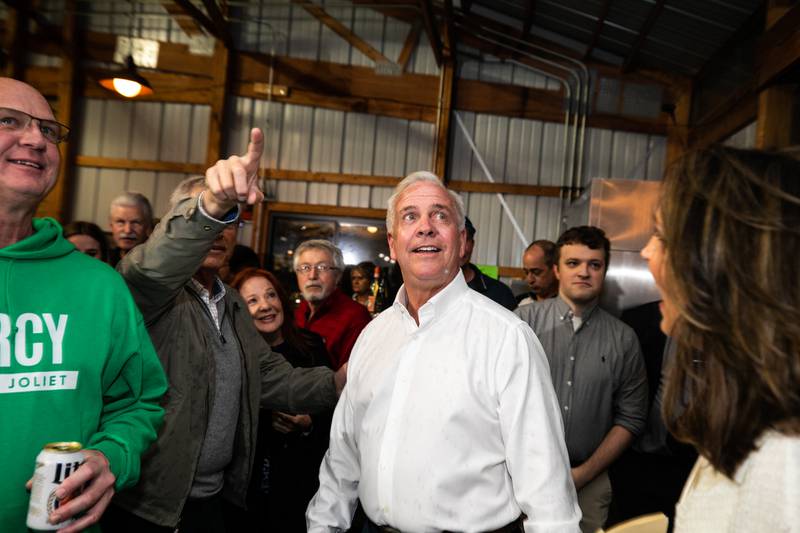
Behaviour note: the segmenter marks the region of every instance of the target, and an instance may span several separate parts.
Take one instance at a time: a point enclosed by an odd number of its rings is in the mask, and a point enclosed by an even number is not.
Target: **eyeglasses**
[[[69,127],[52,120],[35,117],[25,112],[14,109],[0,107],[0,130],[18,133],[24,131],[34,120],[38,122],[38,129],[46,140],[56,145],[67,139],[69,132]]]
[[[340,270],[336,267],[324,263],[320,263],[315,265],[305,264],[299,265],[296,269],[295,267],[295,272],[299,274],[308,275],[312,269],[316,271],[319,275],[331,271],[335,271]]]

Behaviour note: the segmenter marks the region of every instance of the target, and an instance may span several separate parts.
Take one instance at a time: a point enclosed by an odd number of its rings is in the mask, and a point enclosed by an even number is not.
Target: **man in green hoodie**
[[[140,315],[121,277],[110,267],[83,254],[62,237],[62,229],[54,219],[33,217],[37,207],[54,185],[60,162],[58,143],[65,139],[69,128],[56,122],[46,99],[31,86],[9,78],[0,78],[0,299],[0,410],[3,422],[0,431],[0,448],[3,454],[3,474],[0,478],[0,527],[4,533],[26,532],[26,515],[29,495],[25,487],[34,470],[36,454],[50,441],[79,441],[84,445],[86,462],[63,482],[55,494],[61,504],[49,515],[52,524],[85,513],[61,533],[82,531],[97,523],[115,491],[134,485],[139,477],[140,456],[155,438],[164,413],[158,402],[166,389],[165,377]]]

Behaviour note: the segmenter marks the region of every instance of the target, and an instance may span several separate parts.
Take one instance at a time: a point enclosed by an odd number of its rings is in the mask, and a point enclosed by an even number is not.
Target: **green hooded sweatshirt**
[[[62,235],[62,229],[54,219],[45,218],[33,220],[34,234],[0,251],[0,454],[2,466],[0,481],[0,529],[5,533],[27,532],[26,519],[29,495],[24,484],[32,476],[36,457],[46,443],[60,441],[80,441],[85,447],[101,451],[108,459],[118,490],[134,485],[138,480],[141,455],[155,438],[163,416],[159,401],[167,388],[164,373],[138,311],[122,278],[109,266],[76,250]]]

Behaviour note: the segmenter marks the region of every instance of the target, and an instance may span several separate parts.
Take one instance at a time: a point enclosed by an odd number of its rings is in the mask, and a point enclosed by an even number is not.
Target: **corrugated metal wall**
[[[756,146],[756,128],[757,124],[755,121],[743,128],[733,135],[727,138],[723,143],[724,145],[736,148],[745,149],[754,149]]]
[[[495,182],[562,186],[563,164],[563,124],[459,112]],[[585,187],[591,178],[612,178],[658,180],[662,177],[666,145],[666,137],[598,129],[587,128],[581,184]],[[520,265],[523,248],[494,194],[470,193],[465,195],[468,214],[478,230],[473,258],[479,263],[512,266]],[[545,238],[556,240],[559,230],[560,199],[513,196],[507,196],[512,212],[529,241]],[[451,179],[488,182],[463,135],[454,123],[455,133],[451,163]]]
[[[227,153],[239,153],[245,148],[250,127],[259,126],[267,133],[267,149],[262,163],[269,168],[398,176],[431,167],[434,144],[434,124],[264,101],[238,97],[231,100]],[[205,106],[89,100],[83,108],[79,152],[83,155],[203,163],[210,110]],[[462,118],[497,182],[561,186],[563,166],[563,124],[462,112]],[[243,7],[232,6],[233,33],[241,49],[365,66],[373,62],[298,6],[270,1]],[[593,177],[660,179],[666,141],[661,137],[589,128],[586,137],[582,183]],[[184,175],[152,172],[81,168],[77,171],[73,210],[75,218],[90,220],[106,227],[108,202],[122,190],[137,190],[151,197],[157,214],[164,213],[169,192]],[[474,259],[477,263],[519,266],[522,248],[502,212],[495,195],[474,193],[464,195],[469,215],[478,229]],[[267,195],[278,201],[331,205],[384,208],[391,190],[381,187],[274,181],[269,183]],[[397,59],[410,26],[365,7],[342,7],[342,0],[319,2],[334,17],[392,60]],[[508,203],[529,240],[557,237],[561,199],[507,196]],[[190,39],[157,3],[136,4],[133,32],[135,36],[207,46],[207,37]],[[466,61],[460,68],[461,77],[557,90],[560,83],[514,65]],[[91,30],[128,34],[130,30],[130,3],[98,0],[81,4],[93,13],[86,22]],[[453,121],[452,179],[479,181],[486,179]],[[430,46],[423,34],[409,67],[413,73],[438,74]]]
[[[208,106],[181,104],[134,102],[89,99],[84,102],[80,120],[78,153],[82,155],[143,160],[153,160],[188,163],[203,163],[205,158],[210,110]],[[169,196],[174,188],[187,175],[162,172],[104,169],[78,167],[76,171],[73,204],[73,219],[91,221],[104,228],[108,226],[108,209],[110,201],[123,191],[130,190],[145,194],[151,201],[156,216],[161,216],[167,209]]]

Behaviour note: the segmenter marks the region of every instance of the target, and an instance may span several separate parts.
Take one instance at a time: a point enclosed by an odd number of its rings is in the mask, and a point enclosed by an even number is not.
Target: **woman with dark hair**
[[[677,506],[675,532],[757,532],[800,531],[800,275],[800,162],[784,155],[715,147],[686,155],[668,171],[656,220],[656,232],[642,251],[663,297],[661,329],[677,343],[677,351],[665,389],[664,418],[675,437],[695,445],[700,455]]]
[[[90,222],[80,221],[75,221],[64,226],[63,231],[63,236],[74,245],[80,251],[104,262],[108,262],[109,256],[109,251],[108,242],[106,236],[100,227]]]
[[[371,284],[373,280],[375,266],[372,262],[364,261],[351,268],[350,273],[350,280],[353,293],[351,299],[369,308],[371,292]]]
[[[318,470],[327,446],[332,413],[313,415],[262,411],[260,415],[256,465],[248,496],[248,524],[243,524],[247,531],[306,532],[305,511],[318,486]],[[241,271],[230,284],[240,292],[247,305],[256,326],[273,351],[281,354],[295,367],[331,366],[322,338],[314,333],[296,326],[293,309],[287,293],[273,274],[265,270],[251,267]]]

